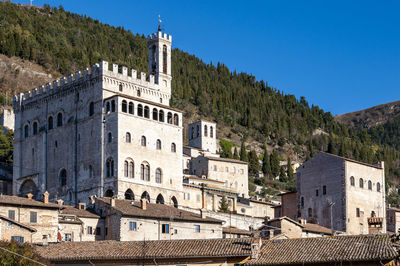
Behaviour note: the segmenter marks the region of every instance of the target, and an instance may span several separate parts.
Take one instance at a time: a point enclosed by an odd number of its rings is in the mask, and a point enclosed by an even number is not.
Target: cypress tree
[[[229,206],[227,201],[225,197],[226,196],[223,196],[220,202],[219,211],[219,212],[228,213],[229,211]]]
[[[240,150],[240,160],[246,162],[248,162],[248,154],[245,147],[244,142],[242,142]]]
[[[264,155],[262,163],[262,171],[264,175],[264,177],[270,177],[271,175],[271,174],[270,157],[268,153],[266,148],[264,148]]]
[[[234,149],[233,159],[239,160],[240,159],[237,149],[236,145]]]
[[[289,181],[292,182],[294,179],[294,173],[293,169],[291,165],[291,161],[290,156],[287,161],[287,176]]]
[[[251,150],[249,154],[249,168],[248,170],[250,175],[254,176],[258,174],[259,170],[259,161],[256,152],[253,150]]]
[[[279,175],[280,169],[279,159],[278,154],[274,151],[271,156],[270,159],[271,171],[273,179],[274,178]]]

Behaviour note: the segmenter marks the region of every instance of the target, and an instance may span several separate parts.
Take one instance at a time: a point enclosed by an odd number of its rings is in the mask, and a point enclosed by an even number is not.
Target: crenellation
[[[24,100],[25,100],[29,99],[31,95],[31,91],[27,91],[26,93],[25,91],[25,95]]]
[[[147,74],[143,72],[140,72],[140,78],[143,83],[144,81],[145,83],[146,79]]]
[[[82,72],[78,71],[76,72],[75,73],[75,81],[79,80],[81,77],[81,73]]]
[[[154,85],[155,83],[155,76],[151,74],[149,76],[149,81],[151,85]]]
[[[50,81],[49,83],[46,83],[46,93],[52,92],[51,91],[52,89]]]
[[[70,74],[67,79],[69,84],[73,82],[73,76],[74,78],[73,74]]]
[[[51,83],[53,83],[53,91],[57,90],[59,82],[57,81],[59,80],[55,80]]]
[[[118,65],[117,64],[113,64],[112,67],[112,72],[118,74]]]
[[[35,87],[32,91],[32,97],[35,97],[37,95],[38,89],[36,88]]]
[[[60,87],[66,84],[66,79],[67,78],[64,77],[60,78]]]
[[[122,66],[122,75],[127,76],[128,76],[128,68],[126,66]]]
[[[137,71],[135,69],[131,69],[131,76],[133,80],[136,80],[137,78]]]
[[[43,95],[41,94],[45,93],[44,86],[42,85],[40,86],[39,87],[39,95]]]
[[[83,78],[87,78],[87,77],[89,74],[89,68],[87,68],[83,70]]]

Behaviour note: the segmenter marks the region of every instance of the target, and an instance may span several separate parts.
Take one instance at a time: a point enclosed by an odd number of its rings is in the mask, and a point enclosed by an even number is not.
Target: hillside
[[[335,121],[332,115],[316,106],[310,106],[304,97],[297,98],[269,86],[267,82],[260,80],[249,74],[232,72],[223,63],[207,64],[195,56],[176,48],[172,51],[172,71],[173,76],[171,105],[184,111],[185,122],[190,122],[200,116],[218,122],[219,138],[228,140],[228,145],[222,145],[222,156],[233,157],[231,148],[236,145],[238,150],[242,141],[250,152],[248,156],[243,155],[242,159],[250,162],[250,174],[258,171],[257,159],[262,157],[263,148],[266,147],[270,165],[262,168],[267,178],[285,174],[279,167],[279,161],[289,158],[301,162],[321,150],[363,161],[369,163],[382,160],[386,160],[388,181],[396,183],[400,180],[400,173],[398,166],[400,156],[399,151],[374,139],[368,131],[355,129]],[[145,72],[147,68],[147,41],[143,35],[131,33],[122,27],[113,27],[88,17],[67,12],[60,8],[52,8],[48,5],[41,8],[33,8],[0,1],[0,53],[13,58],[17,57],[39,65],[45,73],[51,73],[56,76],[60,73],[64,75],[89,66],[101,60],[106,60]],[[30,86],[19,84],[15,91],[23,91]]]
[[[399,116],[400,116],[400,101],[397,101],[389,103],[383,104],[366,109],[358,111],[335,116],[335,120],[348,126],[355,128],[365,128],[369,129],[383,124]]]

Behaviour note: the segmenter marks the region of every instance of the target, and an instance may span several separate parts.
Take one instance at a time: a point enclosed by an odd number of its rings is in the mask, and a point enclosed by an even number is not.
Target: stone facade
[[[334,230],[342,231],[351,234],[368,234],[370,229],[371,221],[375,222],[378,220],[369,218],[380,218],[384,221],[386,220],[385,199],[385,185],[384,166],[383,162],[377,165],[369,165],[341,157],[325,153],[319,153],[297,169],[297,194],[299,205],[299,210],[302,217],[306,218],[310,221],[326,227],[331,228],[331,213],[330,208],[332,208],[332,221]],[[381,223],[381,227],[379,231],[386,232],[386,227],[385,223]]]
[[[14,122],[15,118],[14,117],[14,113],[12,109],[8,108],[3,108],[2,113],[0,116],[0,126],[1,126],[9,130],[14,130]]]
[[[387,231],[390,232],[394,233],[398,233],[400,228],[400,209],[398,208],[389,207],[388,209],[387,207],[387,222],[386,220],[387,226]]]
[[[189,139],[189,146],[193,147],[198,148],[207,152],[214,154],[216,153],[217,142],[216,137],[216,123],[210,122],[204,120],[200,120],[200,121],[193,123],[189,125],[188,133]]]
[[[286,216],[294,220],[297,220],[298,216],[298,208],[297,193],[295,192],[286,192],[288,193],[284,193],[280,194],[281,198],[281,216]]]
[[[30,226],[25,226],[12,220],[0,215],[0,240],[5,241],[7,241],[16,240],[22,243],[27,242],[32,242],[32,236],[36,231],[35,229],[28,227]]]

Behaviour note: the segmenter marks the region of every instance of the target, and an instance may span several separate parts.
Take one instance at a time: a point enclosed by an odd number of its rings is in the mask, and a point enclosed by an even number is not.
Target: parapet
[[[166,34],[168,33],[163,33],[160,31],[157,32],[150,35],[148,35],[148,39],[151,40],[162,39],[167,41],[172,42],[172,35]]]

